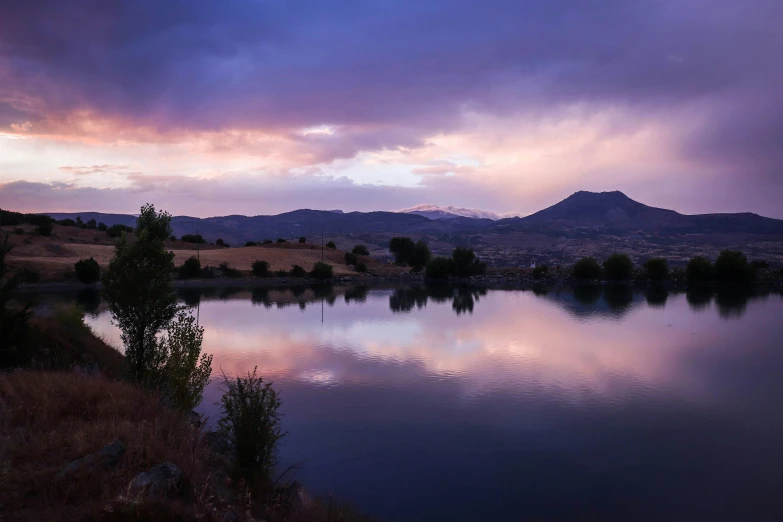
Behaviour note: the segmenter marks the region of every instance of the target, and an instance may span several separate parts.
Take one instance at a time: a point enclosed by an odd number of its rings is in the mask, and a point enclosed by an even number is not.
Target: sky
[[[134,213],[147,201],[178,215],[272,214],[295,209],[393,210],[427,203],[525,215],[550,205],[579,190],[619,190],[644,203],[689,213],[749,211],[783,219],[783,69],[779,52],[783,47],[783,3],[779,0],[512,0],[286,0],[12,0],[0,3],[0,207],[26,212],[87,211]]]

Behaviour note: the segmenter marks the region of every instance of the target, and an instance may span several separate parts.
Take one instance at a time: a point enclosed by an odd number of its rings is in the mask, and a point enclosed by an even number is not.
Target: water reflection
[[[724,286],[716,288],[704,287],[697,287],[689,288],[686,293],[687,300],[694,312],[701,312],[707,310],[714,300],[719,316],[725,319],[740,319],[746,312],[749,301],[766,298],[770,293],[751,287]]]
[[[550,288],[527,292],[441,286],[390,288],[321,285],[316,287],[237,289],[230,291],[182,292],[182,300],[198,303],[206,351],[214,354],[213,368],[231,375],[257,368],[281,390],[287,432],[282,456],[285,463],[304,462],[298,478],[317,494],[334,494],[385,520],[584,520],[589,515],[598,520],[783,520],[783,445],[783,416],[778,403],[783,390],[783,352],[779,348],[783,299],[746,294],[677,294],[650,287],[641,293],[615,287]],[[94,329],[116,343],[118,339],[106,312],[88,320]],[[210,384],[200,409],[214,416],[220,389]],[[701,302],[703,313],[694,313],[693,301]]]

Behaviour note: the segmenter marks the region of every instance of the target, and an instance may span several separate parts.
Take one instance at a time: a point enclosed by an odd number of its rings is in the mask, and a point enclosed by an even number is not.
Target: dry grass
[[[172,462],[182,469],[192,490],[185,492],[184,500],[171,502],[173,512],[180,512],[192,519],[199,506],[193,500],[199,492],[198,486],[207,482],[205,450],[200,446],[198,434],[185,419],[162,406],[156,398],[129,384],[102,378],[92,378],[70,373],[19,371],[0,377],[0,488],[2,495],[1,520],[55,520],[97,518],[119,496],[125,494],[128,483],[137,474],[163,462]],[[78,471],[64,479],[57,479],[56,474],[69,462],[98,451],[118,438],[128,448],[117,464],[107,469],[96,467]]]

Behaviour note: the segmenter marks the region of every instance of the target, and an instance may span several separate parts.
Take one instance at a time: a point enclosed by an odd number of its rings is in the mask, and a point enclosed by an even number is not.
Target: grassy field
[[[11,233],[12,250],[8,258],[9,267],[13,270],[26,268],[39,274],[41,281],[53,281],[73,279],[73,266],[78,260],[93,257],[103,269],[109,264],[114,252],[113,240],[103,232],[76,228],[56,226],[52,237],[43,237],[34,234],[32,229],[23,228],[23,234],[14,233],[14,228],[4,227],[4,231]],[[202,266],[216,266],[224,262],[241,271],[250,272],[253,261],[262,260],[269,262],[272,270],[290,270],[295,263],[309,271],[317,261],[323,259],[320,245],[290,243],[286,244],[231,248],[202,247],[198,252],[193,244],[174,241],[166,244],[175,255],[175,264],[179,267],[188,257],[199,255]],[[354,268],[344,265],[344,251],[326,249],[323,253],[324,260],[333,266],[335,275],[356,274]],[[368,258],[367,263],[371,270],[381,268],[380,264]]]

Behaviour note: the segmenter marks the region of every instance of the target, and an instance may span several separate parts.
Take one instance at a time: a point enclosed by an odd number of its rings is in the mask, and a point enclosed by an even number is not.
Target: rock
[[[115,441],[101,449],[97,455],[90,454],[71,462],[58,472],[55,478],[62,479],[80,470],[92,467],[98,464],[107,467],[116,464],[125,451],[126,447],[120,440]]]
[[[130,482],[128,489],[129,493],[138,495],[157,496],[170,496],[177,490],[182,478],[182,471],[174,464],[167,462],[154,467],[147,471],[139,474]]]
[[[101,449],[98,455],[98,457],[104,465],[112,465],[116,463],[125,452],[126,447],[120,440],[116,440],[102,449]]]
[[[221,433],[216,431],[209,431],[204,434],[202,439],[205,445],[215,453],[223,455],[227,454],[230,449],[230,443],[227,437]]]

